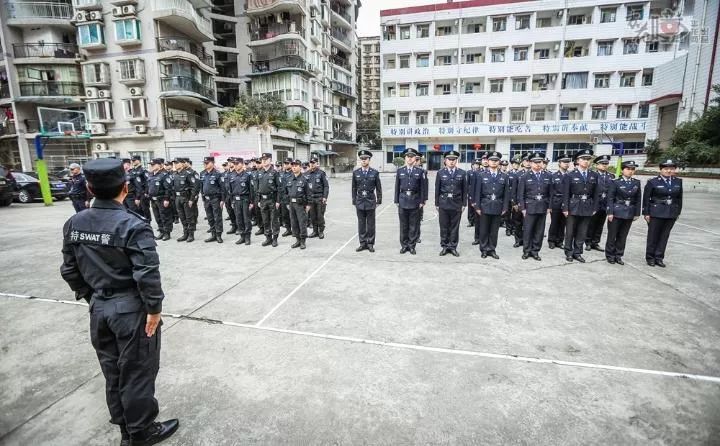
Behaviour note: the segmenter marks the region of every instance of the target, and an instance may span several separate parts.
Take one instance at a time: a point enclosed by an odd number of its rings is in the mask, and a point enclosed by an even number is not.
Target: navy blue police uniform
[[[420,168],[403,166],[396,170],[394,202],[398,207],[400,226],[400,235],[401,253],[409,252],[414,255],[416,244],[418,243],[420,222],[419,215],[420,205],[424,206],[428,198],[428,185],[424,170]],[[409,149],[402,155],[417,155],[417,152],[413,149]]]
[[[603,230],[606,220],[607,197],[610,183],[615,179],[615,175],[607,170],[603,171],[599,169],[597,170],[598,178],[598,197],[597,212],[591,218],[586,237],[585,244],[585,249],[590,250],[603,251],[600,245]],[[595,158],[594,163],[597,165],[608,165],[610,162],[610,155],[602,155]]]
[[[287,177],[284,186],[285,190],[284,194],[287,198],[288,203],[287,205],[290,217],[292,234],[296,241],[290,248],[295,248],[306,249],[308,209],[313,198],[313,190],[311,187],[312,178],[299,172],[296,176],[293,172],[291,177]],[[301,160],[293,160],[290,165],[301,165]]]
[[[463,210],[467,202],[468,188],[468,180],[466,172],[462,169],[456,167],[452,169],[445,167],[438,171],[435,183],[435,205],[438,210],[441,250],[440,255],[443,256],[449,253],[455,256],[459,256],[457,249],[459,241],[459,228]],[[444,159],[457,160],[461,154],[456,151],[450,151],[444,154]]]
[[[358,222],[359,246],[356,251],[368,250],[373,253],[376,236],[376,207],[382,203],[382,186],[379,172],[375,169],[369,166],[366,168],[360,167],[353,172],[351,188],[352,205],[355,206]],[[368,150],[361,150],[357,155],[362,159],[368,159],[372,158],[372,152]]]
[[[258,205],[260,209],[260,218],[266,239],[261,245],[266,246],[272,245],[273,247],[277,247],[277,239],[279,235],[280,222],[279,217],[279,208],[281,193],[281,187],[277,170],[271,165],[266,169],[261,167],[257,170],[255,186],[256,197],[255,201]],[[262,156],[263,159],[272,159],[272,154],[265,152]]]
[[[563,249],[566,223],[566,218],[562,211],[563,195],[563,180],[567,172],[559,169],[551,174],[552,185],[550,194],[551,194],[550,206],[551,210],[550,223],[548,230],[548,245],[550,249],[559,248]],[[560,153],[558,156],[558,162],[565,162],[570,163],[572,160],[570,155],[565,153]]]
[[[479,242],[479,249],[483,258],[490,256],[496,259],[500,258],[496,252],[499,230],[503,215],[509,212],[512,197],[511,178],[509,174],[496,170],[487,169],[480,172],[477,178],[473,195],[475,210],[480,212],[476,226],[476,237]],[[489,158],[499,160],[502,155],[498,152],[489,153]]]
[[[640,216],[642,203],[641,198],[641,183],[637,179],[623,176],[609,183],[606,210],[608,221],[607,227],[608,231],[605,247],[606,260],[610,263],[624,264],[623,258],[627,238],[633,221]],[[632,161],[626,161],[621,164],[622,170],[636,168],[636,163]]]
[[[92,198],[86,187],[86,177],[81,173],[69,176],[69,191],[68,195],[72,203],[74,209],[76,213],[86,209],[87,208],[86,203]]]
[[[311,238],[315,237],[324,238],[325,224],[325,214],[327,205],[326,202],[328,198],[330,189],[326,173],[318,167],[318,160],[313,158],[310,162],[311,169],[306,174],[311,192],[309,217],[312,228],[312,233],[308,236]]]
[[[156,158],[151,161],[151,165],[160,165],[161,167],[157,173],[149,172],[147,180],[147,193],[151,204],[151,208],[158,226],[159,235],[155,237],[164,241],[169,241],[173,223],[171,203],[173,197],[171,185],[172,181],[166,171],[162,167],[165,161],[161,158]]]
[[[223,225],[221,202],[223,202],[224,188],[224,184],[221,180],[223,175],[214,167],[210,170],[204,169],[200,175],[201,191],[205,212],[211,232],[211,237],[205,240],[205,242],[215,242],[222,243]],[[214,157],[204,157],[204,164],[214,163]]]
[[[236,220],[235,224],[236,232],[241,237],[235,242],[239,244],[251,245],[252,222],[251,207],[254,203],[253,177],[251,172],[241,167],[242,170],[236,171],[236,175],[229,179],[229,191],[233,205],[234,213]],[[244,166],[244,160],[241,158],[236,158],[237,166]]]
[[[517,197],[519,210],[524,214],[523,231],[523,260],[531,257],[536,260],[541,260],[539,252],[542,246],[548,210],[550,209],[551,194],[553,181],[552,174],[542,169],[537,171],[530,169],[518,182],[518,190]],[[544,161],[545,153],[536,152],[530,155],[530,160],[534,163]]]
[[[589,170],[582,170],[578,168],[565,175],[563,185],[563,212],[568,212],[566,226],[564,248],[567,261],[577,260],[584,263],[585,259],[582,256],[584,244],[590,219],[596,211],[599,198],[599,193],[597,173]],[[592,149],[582,149],[576,153],[576,158],[583,157],[592,157],[593,153]]]
[[[643,203],[642,212],[647,220],[649,217],[646,250],[645,254],[648,265],[664,267],[665,253],[670,233],[682,210],[683,200],[683,187],[681,178],[657,176],[646,183],[643,194]],[[676,167],[676,163],[672,160],[666,160],[660,163],[660,167]]]

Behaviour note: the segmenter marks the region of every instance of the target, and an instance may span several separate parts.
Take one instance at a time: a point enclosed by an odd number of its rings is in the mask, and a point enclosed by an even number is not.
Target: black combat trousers
[[[151,200],[151,207],[160,232],[164,234],[171,234],[173,222],[171,206],[165,207],[164,204],[164,200],[160,197],[153,197]]]
[[[587,216],[579,216],[569,215],[566,220],[566,225],[564,247],[566,257],[569,257],[581,255],[584,251],[584,243],[591,217]]]
[[[307,222],[308,216],[305,209],[305,205],[297,203],[289,203],[291,204],[285,205],[290,217],[292,236],[300,240],[306,240],[307,236]]]
[[[91,342],[96,352],[106,383],[106,400],[113,424],[125,425],[131,435],[142,431],[151,425],[158,413],[158,403],[154,396],[155,390],[155,382],[159,367],[161,340],[161,322],[153,336],[149,338],[145,332],[147,314],[139,297],[133,292],[124,296],[107,299],[96,296],[90,300],[90,330]]]
[[[559,247],[563,245],[565,233],[566,222],[566,218],[561,209],[559,208],[557,209],[552,209],[551,213],[550,224],[548,231],[548,242],[553,244]]]
[[[523,253],[529,255],[538,255],[542,245],[544,235],[547,213],[543,213],[541,214],[526,214],[523,225]]]
[[[665,256],[665,253],[670,233],[677,219],[670,219],[655,217],[651,217],[648,227],[646,250],[646,260],[663,260]]]
[[[71,198],[71,201],[74,209],[76,213],[80,212],[83,210],[87,209],[86,204],[86,200],[85,200],[81,198]]]
[[[151,204],[150,201],[151,201],[149,197],[145,197],[141,199],[141,206],[142,215],[144,215],[148,220],[150,223],[152,220]]]
[[[226,211],[227,211],[231,227],[231,229],[236,229],[237,225],[237,220],[234,208],[233,197],[228,197],[227,199],[223,200]]]
[[[468,199],[467,208],[467,214],[468,224],[474,226],[478,216],[477,216],[475,208],[473,207],[470,199]]]
[[[627,237],[631,228],[633,221],[632,219],[621,219],[614,216],[613,221],[608,221],[607,226],[608,232],[605,247],[605,254],[607,259],[617,259],[623,257],[626,244]]]
[[[219,196],[214,196],[208,197],[206,196],[203,201],[205,211],[211,231],[213,235],[222,235],[223,231],[223,221],[221,204],[222,200]]]
[[[514,232],[512,216],[512,213],[513,212],[509,211],[502,215],[502,222],[504,223],[506,232],[507,235],[511,235]]]
[[[312,227],[313,232],[316,233],[324,232],[325,228],[325,218],[326,204],[322,203],[322,199],[312,199],[309,204],[310,206],[309,216]]]
[[[495,252],[496,250],[498,239],[498,234],[502,217],[501,215],[491,215],[484,213],[478,216],[478,220],[476,225],[478,234],[479,246],[481,253],[489,254]]]
[[[280,221],[281,227],[284,227],[287,231],[291,231],[291,219],[290,214],[291,212],[290,208],[289,203],[281,203],[280,212]]]
[[[197,220],[196,213],[198,203],[194,202],[191,207],[189,204],[190,201],[188,197],[180,195],[176,197],[175,203],[179,219],[182,225],[184,232],[195,232]]]
[[[522,243],[523,239],[523,222],[524,218],[522,212],[518,209],[511,209],[511,224],[514,237],[516,243]]]
[[[356,211],[358,220],[358,226],[359,242],[361,246],[375,245],[376,229],[376,209],[372,209],[362,210],[356,207]]]
[[[268,199],[264,199],[259,202],[260,212],[260,218],[266,237],[278,237],[280,225],[279,218],[279,209],[276,209],[274,200]]]
[[[400,241],[401,247],[409,249],[412,248],[414,249],[417,243],[419,236],[419,232],[420,220],[418,216],[420,208],[410,209],[398,208],[400,224]]]
[[[234,225],[237,229],[237,234],[245,237],[246,241],[250,239],[252,228],[251,211],[249,207],[250,203],[249,197],[235,196],[233,202],[235,221]]]
[[[607,214],[605,209],[601,209],[603,210],[599,210],[591,217],[585,241],[586,245],[595,246],[599,245],[601,240],[603,229],[605,225]]]
[[[458,245],[459,237],[459,229],[462,213],[462,209],[458,210],[449,210],[441,208],[438,211],[439,224],[440,228],[440,238],[441,248],[456,249]]]
[[[132,211],[141,215],[143,215],[143,212],[140,207],[135,204],[135,198],[129,197],[131,196],[127,196],[124,200],[124,204],[127,209]]]

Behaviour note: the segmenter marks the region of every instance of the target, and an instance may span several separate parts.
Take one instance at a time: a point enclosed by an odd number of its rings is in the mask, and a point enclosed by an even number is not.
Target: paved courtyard
[[[637,220],[629,236],[625,267],[605,263],[603,253],[589,252],[586,264],[566,264],[562,251],[542,249],[543,262],[520,259],[521,253],[503,233],[498,250],[501,260],[482,259],[462,218],[460,257],[439,257],[438,223],[434,208],[427,209],[417,256],[399,254],[397,211],[392,203],[393,177],[384,175],[385,200],[378,212],[377,253],[357,252],[356,223],[348,179],[332,179],[325,240],[309,239],[307,251],[290,250],[291,238],[281,239],[279,248],[261,247],[257,236],[251,246],[235,246],[235,236],[226,236],[224,245],[202,243],[207,226],[201,217],[196,243],[160,242],[161,271],[166,295],[161,368],[157,383],[161,419],[180,417],[181,429],[165,444],[172,445],[465,445],[469,444],[566,445],[719,445],[720,436],[720,194],[686,191],[683,214],[671,235],[665,269],[647,267],[643,258],[646,224]],[[0,445],[105,445],[119,443],[119,431],[109,423],[104,398],[104,381],[89,341],[87,306],[58,303],[75,299],[59,274],[62,223],[73,213],[69,202],[46,208],[40,203],[0,209]]]

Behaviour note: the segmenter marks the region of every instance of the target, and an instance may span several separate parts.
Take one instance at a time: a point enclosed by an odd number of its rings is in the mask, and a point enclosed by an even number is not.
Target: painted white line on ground
[[[163,316],[177,319],[256,330],[339,341],[426,352],[449,354],[465,356],[507,360],[518,362],[553,365],[640,374],[677,378],[683,378],[692,380],[716,383],[720,383],[720,377],[678,372],[670,372],[658,370],[618,366],[543,358],[504,354],[438,347],[431,347],[418,345],[359,338],[269,327],[226,321],[169,313],[163,313]],[[56,299],[36,298],[29,296],[5,293],[0,293],[0,297],[10,297],[54,303],[88,305],[81,302],[74,302]]]
[[[718,236],[720,236],[720,233],[715,232],[705,229],[687,224],[679,222],[676,222],[676,225],[679,225],[687,227],[701,231]]]
[[[259,321],[255,325],[259,327],[283,305],[298,291],[316,275],[351,242],[359,235],[356,233],[342,245],[333,253],[317,268],[298,285],[284,298],[274,307]],[[386,206],[383,210],[376,214],[376,218],[383,214],[383,213],[392,206]]]
[[[694,244],[675,240],[671,238],[669,241],[670,244],[679,244],[698,248],[708,250],[719,252],[720,252],[720,249],[709,247],[707,246]],[[646,237],[646,233],[640,231],[640,230],[633,228],[631,228],[631,232],[633,232],[639,235],[639,236],[643,236]]]

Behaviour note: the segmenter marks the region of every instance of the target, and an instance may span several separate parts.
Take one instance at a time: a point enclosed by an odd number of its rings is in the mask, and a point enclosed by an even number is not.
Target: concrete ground
[[[166,300],[163,350],[157,391],[162,419],[179,416],[182,427],[167,445],[307,444],[312,445],[510,444],[525,445],[720,445],[720,287],[717,257],[720,250],[720,208],[717,194],[687,192],[683,214],[671,235],[665,269],[647,267],[643,257],[646,225],[638,220],[631,231],[624,267],[605,263],[603,253],[589,252],[587,264],[566,264],[561,251],[542,248],[543,261],[523,260],[509,238],[501,235],[498,260],[482,259],[463,218],[459,258],[439,256],[438,222],[434,209],[427,209],[417,256],[399,254],[397,211],[392,203],[392,177],[383,177],[387,197],[379,210],[377,253],[356,253],[356,218],[349,198],[350,180],[332,179],[326,240],[310,239],[306,251],[290,250],[291,238],[281,239],[279,248],[261,247],[257,236],[250,247],[234,245],[235,236],[226,236],[226,244],[161,242],[159,247]],[[59,274],[62,223],[73,213],[69,202],[46,208],[38,204],[0,208],[0,445],[103,445],[119,443],[119,431],[109,423],[104,398],[104,381],[89,341],[87,307],[53,302],[74,300]],[[204,238],[207,226],[201,219],[199,236]]]

